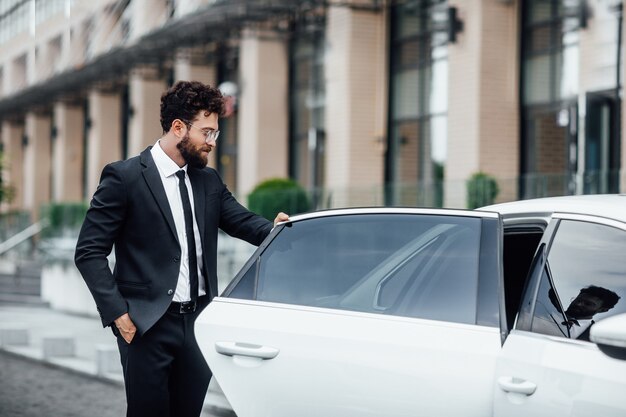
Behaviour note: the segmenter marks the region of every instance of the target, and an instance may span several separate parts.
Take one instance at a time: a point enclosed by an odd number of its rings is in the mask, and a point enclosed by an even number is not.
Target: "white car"
[[[211,369],[238,417],[379,417],[456,416],[469,417],[562,416],[626,417],[626,195],[547,198],[495,205],[476,210],[380,208],[330,210],[293,217],[290,222],[277,226],[224,292],[197,319],[196,337]]]

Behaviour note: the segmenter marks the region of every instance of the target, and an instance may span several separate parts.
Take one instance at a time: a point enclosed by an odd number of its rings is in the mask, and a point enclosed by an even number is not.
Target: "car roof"
[[[582,195],[558,197],[553,197],[533,199],[498,204],[482,207],[476,210],[485,211],[491,211],[500,213],[503,218],[530,215],[548,216],[556,212],[599,216],[614,219],[622,222],[626,222],[626,194],[611,194],[609,195]]]
[[[397,207],[377,207],[339,208],[322,210],[290,216],[290,222],[330,216],[362,214],[436,214],[470,216],[482,217],[489,213],[499,213],[504,219],[520,217],[534,217],[548,219],[554,212],[601,216],[626,223],[626,195],[610,194],[612,195],[583,195],[559,197],[551,197],[516,201],[486,206],[473,210]]]

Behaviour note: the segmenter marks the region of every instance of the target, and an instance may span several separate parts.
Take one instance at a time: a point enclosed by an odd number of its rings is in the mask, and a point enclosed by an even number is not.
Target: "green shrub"
[[[3,177],[4,171],[7,166],[4,156],[4,152],[0,151],[0,202],[11,202],[15,195],[15,190],[13,186],[7,183]]]
[[[499,192],[499,188],[496,179],[492,176],[483,172],[478,172],[473,174],[467,182],[467,208],[472,209],[488,205],[493,204]]]
[[[84,219],[88,208],[88,204],[84,202],[68,202],[64,203],[52,203],[42,208],[42,219],[47,219],[48,223],[44,234],[46,237],[51,236],[57,236],[62,234],[67,231],[75,231],[80,228]]]
[[[302,187],[293,180],[281,178],[275,178],[260,182],[248,196],[248,206],[250,210],[262,216],[271,221],[275,218],[277,213],[281,211],[291,214],[306,212],[310,209],[310,203],[306,193]]]

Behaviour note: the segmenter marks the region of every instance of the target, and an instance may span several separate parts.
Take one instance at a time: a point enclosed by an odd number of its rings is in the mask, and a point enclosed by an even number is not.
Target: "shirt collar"
[[[165,177],[169,177],[176,174],[176,172],[182,169],[186,171],[188,166],[187,164],[181,168],[164,152],[160,145],[160,141],[157,141],[155,145],[151,148],[151,153],[157,167],[161,174]]]

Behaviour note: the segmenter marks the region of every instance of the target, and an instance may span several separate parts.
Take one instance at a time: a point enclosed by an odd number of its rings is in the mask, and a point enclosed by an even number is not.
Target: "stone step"
[[[41,299],[40,295],[18,294],[12,293],[0,293],[0,304],[11,305],[23,305],[44,307],[48,307],[49,303],[46,302]]]
[[[41,295],[41,281],[25,281],[27,282],[17,281],[13,282],[9,281],[4,281],[0,280],[0,293],[11,294],[22,294],[37,295]]]

